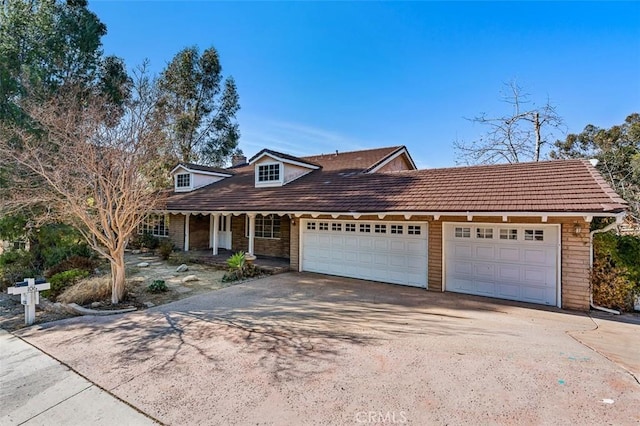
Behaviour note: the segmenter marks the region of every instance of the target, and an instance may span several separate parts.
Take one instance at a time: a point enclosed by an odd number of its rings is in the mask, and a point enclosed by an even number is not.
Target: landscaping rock
[[[102,303],[100,302],[94,302],[92,303],[91,304],[91,308],[97,308],[102,306]]]
[[[132,249],[131,254],[137,255],[135,254],[140,254],[141,252],[141,250],[139,250],[135,249],[137,250],[133,250]]]
[[[147,307],[147,308],[151,308],[151,307],[155,306],[155,304],[151,302],[147,301],[148,302],[143,302],[143,305]]]
[[[189,268],[188,267],[186,264],[181,264],[181,265],[177,267],[176,272],[184,272],[188,271]]]
[[[190,282],[195,281],[199,281],[199,278],[195,275],[188,275],[182,279],[182,283]]]
[[[150,264],[147,262],[141,262],[136,265],[136,266],[141,268],[148,267],[149,267]]]

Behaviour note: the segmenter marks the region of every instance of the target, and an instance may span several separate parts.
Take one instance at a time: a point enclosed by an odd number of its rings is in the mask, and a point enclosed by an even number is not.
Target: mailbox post
[[[41,291],[50,289],[50,283],[40,280],[37,281],[33,278],[28,278],[21,282],[15,283],[15,287],[8,287],[8,294],[21,294],[21,302],[25,309],[25,325],[32,325],[35,321],[36,316],[35,311],[35,305],[39,303],[39,292]]]

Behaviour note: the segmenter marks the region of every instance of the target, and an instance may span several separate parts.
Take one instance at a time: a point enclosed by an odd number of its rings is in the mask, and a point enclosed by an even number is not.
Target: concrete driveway
[[[640,326],[593,319],[585,315],[466,296],[435,293],[411,288],[311,274],[287,273],[204,294],[142,312],[122,316],[74,318],[21,331],[21,336],[105,389],[163,423],[174,425],[295,424],[569,424],[638,424],[640,420],[640,385],[631,372],[635,367]],[[626,340],[619,351],[622,359],[615,362],[581,342],[572,335],[598,342],[598,321]]]

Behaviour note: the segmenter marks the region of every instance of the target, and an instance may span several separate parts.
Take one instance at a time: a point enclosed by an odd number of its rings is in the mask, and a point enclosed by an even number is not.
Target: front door
[[[218,237],[219,247],[224,249],[231,250],[232,237],[231,228],[231,222],[232,216],[221,216],[219,222],[218,233]]]

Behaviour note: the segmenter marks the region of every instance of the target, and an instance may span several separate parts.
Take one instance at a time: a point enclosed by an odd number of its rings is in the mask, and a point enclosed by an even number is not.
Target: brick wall
[[[430,221],[429,223],[428,258],[428,289],[434,291],[442,291],[442,284],[443,280],[442,275],[442,221]]]
[[[285,258],[290,258],[290,219],[287,215],[280,217],[281,225],[280,233],[281,237],[278,239],[272,239],[254,238],[254,254],[258,256],[269,256]],[[246,215],[241,215],[232,219],[232,251],[248,251],[248,239],[246,236]]]
[[[197,250],[208,249],[210,245],[209,242],[210,215],[190,215],[189,226],[189,246],[190,250]]]
[[[184,223],[185,216],[181,214],[170,214],[169,217],[169,237],[177,249],[184,250]]]
[[[299,271],[299,258],[300,228],[300,224],[301,222],[299,218],[295,218],[295,225],[290,227],[290,248],[289,252],[290,256],[290,270],[295,271]]]
[[[590,258],[589,235],[589,225],[581,218],[563,222],[561,231],[562,249],[561,273],[562,277],[562,307],[567,309],[584,310],[589,310],[590,292]],[[578,237],[574,233],[574,225],[576,222],[580,223],[582,231]]]

